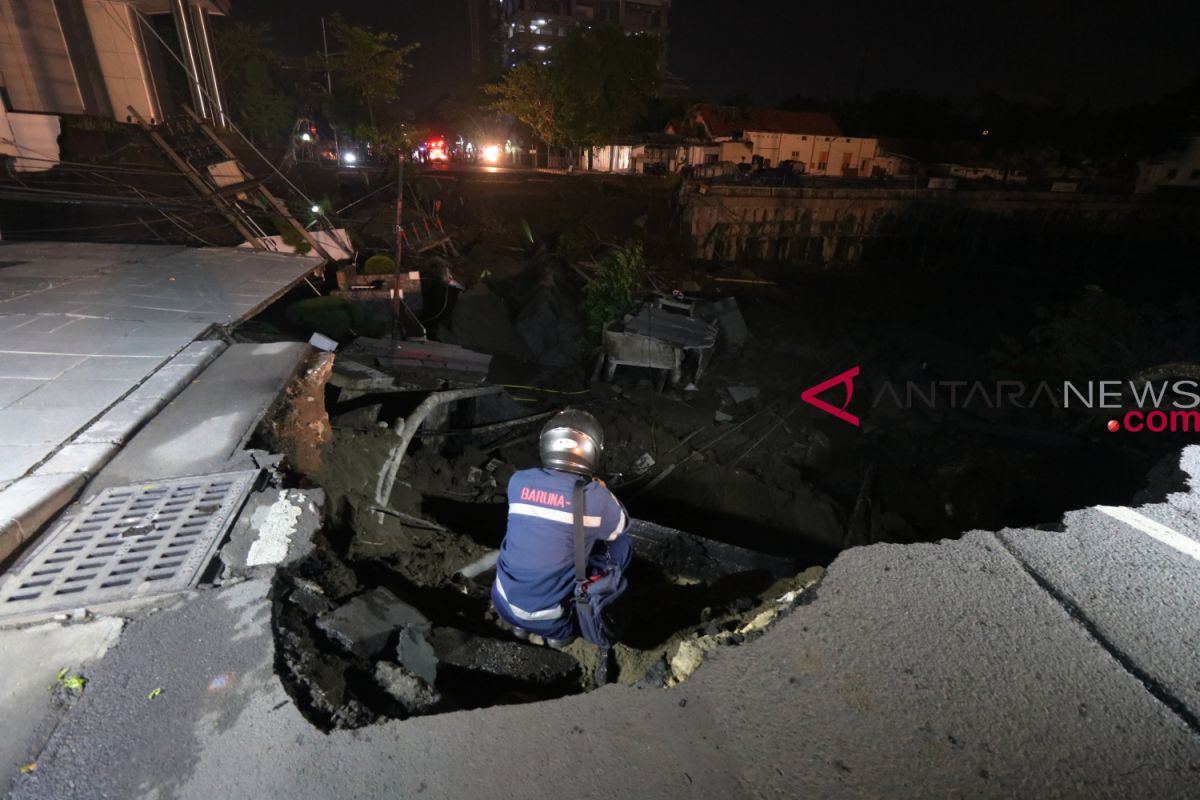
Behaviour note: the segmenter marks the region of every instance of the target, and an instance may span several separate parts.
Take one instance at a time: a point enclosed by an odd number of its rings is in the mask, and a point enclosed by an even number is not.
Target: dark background
[[[795,95],[852,97],[860,87],[865,95],[884,88],[903,87],[964,102],[991,90],[1014,100],[1061,99],[1098,110],[1152,101],[1185,85],[1200,72],[1200,2],[1117,3],[1058,0],[921,0],[917,2],[762,0],[677,0],[672,6],[670,69],[690,84],[695,94],[719,100],[738,94],[768,106]],[[340,12],[350,21],[396,32],[402,40],[422,42],[401,100],[418,107],[471,82],[465,0],[234,0],[233,19],[271,22],[277,47],[289,54],[311,53],[320,47],[320,16]],[[498,46],[484,41],[485,55]]]

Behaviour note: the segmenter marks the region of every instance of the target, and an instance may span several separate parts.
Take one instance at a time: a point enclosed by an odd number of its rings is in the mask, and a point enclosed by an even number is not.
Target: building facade
[[[834,117],[824,112],[789,112],[766,108],[751,108],[699,104],[691,109],[686,120],[674,124],[667,130],[683,135],[700,137],[718,146],[718,160],[751,164],[768,168],[790,160],[796,170],[810,175],[855,177],[871,175],[878,155],[878,139],[845,136]]]
[[[0,100],[11,113],[83,114],[125,121],[131,117],[130,108],[146,119],[160,119],[176,110],[169,86],[173,72],[188,86],[191,107],[219,124],[224,124],[223,100],[214,65],[209,32],[209,15],[227,13],[229,0],[0,0]],[[174,24],[159,24],[170,14]],[[178,52],[183,67],[174,59]]]
[[[551,60],[556,43],[576,24],[609,23],[617,25],[628,33],[650,33],[663,38],[665,54],[669,26],[670,0],[501,0],[500,38],[502,50],[501,63],[507,68],[528,59]],[[661,69],[665,73],[665,55]]]
[[[1194,135],[1181,140],[1174,149],[1157,157],[1139,161],[1136,187],[1138,193],[1152,192],[1161,187],[1200,188],[1200,135]]]

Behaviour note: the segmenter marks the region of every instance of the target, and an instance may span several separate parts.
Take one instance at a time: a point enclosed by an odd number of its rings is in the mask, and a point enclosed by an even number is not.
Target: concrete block
[[[372,591],[359,595],[344,605],[318,619],[315,625],[332,640],[348,651],[363,658],[371,658],[378,655],[387,645],[393,634],[403,627],[412,626],[424,631],[429,629],[430,623],[416,608],[402,601],[386,588],[378,587]]]
[[[441,665],[459,668],[532,683],[550,684],[576,677],[580,669],[579,662],[569,654],[549,648],[526,644],[513,640],[504,640],[479,637],[454,628],[436,628],[430,640]]]
[[[118,452],[120,446],[110,443],[72,443],[64,446],[34,472],[35,475],[78,474],[92,476]]]
[[[24,542],[30,539],[50,520],[77,495],[87,479],[79,474],[29,476],[13,482],[0,493],[0,561],[4,560]]]
[[[161,397],[149,396],[136,397],[131,395],[114,406],[74,438],[73,442],[81,444],[107,443],[122,444],[128,441],[140,427],[166,405],[167,400]]]

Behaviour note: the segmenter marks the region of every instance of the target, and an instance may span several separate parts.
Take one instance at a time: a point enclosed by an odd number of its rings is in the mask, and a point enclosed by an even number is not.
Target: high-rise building
[[[502,7],[500,18],[501,62],[506,66],[512,66],[524,60],[534,58],[545,61],[552,60],[554,47],[573,25],[596,22],[617,24],[628,33],[648,33],[662,37],[664,55],[661,68],[665,75],[665,56],[669,25],[670,0],[499,0]]]

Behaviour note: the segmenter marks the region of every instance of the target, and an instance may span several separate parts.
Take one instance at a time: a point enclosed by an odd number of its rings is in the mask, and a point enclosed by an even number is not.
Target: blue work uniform
[[[573,491],[580,476],[561,471],[541,468],[518,471],[510,480],[507,491],[509,506],[507,530],[499,555],[491,597],[500,616],[510,624],[550,639],[569,639],[579,634],[572,601],[574,587]],[[629,518],[621,502],[599,481],[591,481],[586,487],[584,526],[589,575],[597,575],[610,568],[623,573],[632,558],[632,548],[625,533]]]

